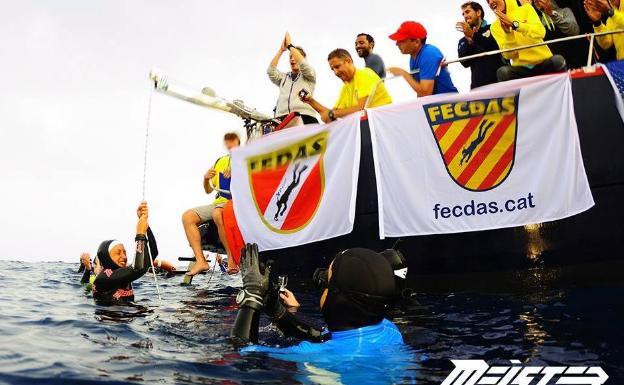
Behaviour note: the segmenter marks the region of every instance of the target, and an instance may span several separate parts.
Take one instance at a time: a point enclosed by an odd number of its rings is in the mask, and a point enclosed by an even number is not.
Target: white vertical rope
[[[150,89],[148,107],[146,123],[145,138],[144,151],[143,174],[142,191],[142,201],[146,201],[146,190],[147,168],[148,153],[149,143],[149,132],[151,116],[152,98],[154,91],[154,87],[151,85]],[[154,280],[158,297],[160,304],[162,304],[162,300],[156,275],[155,271],[154,262],[151,253],[149,253],[150,259],[150,263],[152,270]]]
[[[149,141],[149,133],[151,114],[152,101],[152,97],[154,92],[154,88],[150,87],[148,107],[146,123],[145,139],[144,148],[143,176],[142,187],[142,201],[145,201],[146,193],[147,166],[148,149]]]

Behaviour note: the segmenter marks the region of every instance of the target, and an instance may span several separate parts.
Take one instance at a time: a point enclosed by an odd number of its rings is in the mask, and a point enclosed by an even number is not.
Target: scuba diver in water
[[[288,348],[272,348],[255,345],[243,348],[243,352],[292,353],[304,353],[327,352],[354,354],[403,344],[401,333],[393,323],[384,317],[396,298],[396,288],[393,268],[384,256],[371,250],[360,248],[349,249],[337,254],[326,273],[316,273],[317,278],[325,287],[320,300],[320,307],[329,332],[324,331],[308,324],[288,312],[280,300],[279,290],[270,281],[270,265],[261,272],[257,245],[248,244],[241,252],[241,260],[243,288],[237,297],[240,308],[231,336],[235,344],[242,345],[258,342],[258,328],[260,312],[264,311],[275,325],[286,335],[305,340],[299,344]],[[289,301],[295,299],[292,293],[288,292]]]
[[[157,247],[152,233],[148,226],[148,208],[146,202],[142,202],[137,211],[139,218],[136,228],[135,258],[133,266],[127,266],[127,255],[123,244],[116,240],[107,240],[100,243],[97,253],[97,258],[101,267],[101,271],[93,281],[93,296],[97,304],[107,305],[125,303],[134,301],[134,294],[132,286],[132,282],[140,278],[146,273],[150,263],[150,245],[155,249],[153,254],[157,255]],[[148,242],[148,236],[152,239]]]

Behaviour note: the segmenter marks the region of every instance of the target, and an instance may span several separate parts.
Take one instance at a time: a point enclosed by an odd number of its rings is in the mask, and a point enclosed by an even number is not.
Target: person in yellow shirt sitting
[[[227,202],[231,199],[230,184],[231,179],[230,160],[229,154],[218,159],[215,164],[204,176],[204,181],[203,186],[206,193],[209,194],[215,191],[217,196],[212,204],[196,207],[185,212],[182,216],[182,220],[186,236],[193,251],[196,262],[192,269],[186,274],[192,276],[209,269],[209,265],[204,256],[201,244],[201,234],[197,226],[212,219],[217,227],[220,240],[223,245],[228,256],[228,273],[233,274],[238,271],[232,257],[227,242],[223,220],[223,208]],[[240,145],[240,140],[237,134],[233,133],[229,133],[224,136],[224,144],[228,152]]]
[[[336,76],[341,79],[344,83],[337,101],[332,109],[328,109],[309,95],[302,95],[301,100],[310,105],[320,114],[322,120],[326,123],[362,110],[366,107],[376,107],[384,105],[391,104],[392,100],[379,76],[374,71],[369,68],[357,69],[354,64],[351,56],[347,50],[339,48],[331,52],[328,56],[328,62],[330,67]],[[367,106],[367,101],[370,95],[370,100]]]
[[[620,29],[624,29],[624,4],[619,0],[584,0],[584,7],[589,19],[593,22],[594,32],[606,32]],[[624,60],[624,35],[623,33],[609,35],[597,36],[596,40],[602,49],[609,49],[615,45],[617,60]]]
[[[498,19],[492,24],[490,30],[500,49],[507,49],[544,42],[546,31],[538,15],[532,5],[526,4],[519,6],[516,0],[488,0],[488,4]],[[565,59],[560,55],[553,55],[547,45],[507,52],[502,54],[505,58],[511,60],[512,65],[500,67],[497,72],[498,81],[502,81],[533,76],[554,72],[562,71],[567,68]]]

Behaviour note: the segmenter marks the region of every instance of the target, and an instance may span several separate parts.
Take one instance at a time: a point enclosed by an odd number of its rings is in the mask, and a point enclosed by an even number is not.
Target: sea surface
[[[28,263],[0,261],[0,384],[119,384],[123,383],[176,384],[348,384],[401,383],[440,384],[454,368],[451,359],[484,359],[490,364],[509,365],[509,360],[518,359],[525,365],[547,366],[601,366],[610,377],[606,384],[624,384],[624,287],[618,284],[610,284],[561,288],[535,288],[523,293],[487,293],[469,292],[436,294],[418,293],[412,302],[393,312],[392,317],[400,329],[408,346],[400,357],[371,358],[360,362],[341,361],[338,366],[334,358],[328,358],[334,365],[313,364],[323,357],[311,357],[311,362],[295,362],[255,353],[241,355],[228,338],[237,310],[235,297],[241,284],[240,277],[230,277],[219,272],[196,278],[191,286],[181,286],[181,277],[158,280],[163,302],[158,299],[153,277],[147,275],[134,284],[136,307],[98,307],[79,285],[78,263]],[[300,316],[322,325],[318,306],[318,292],[309,287],[292,287],[302,304]],[[297,342],[284,337],[263,319],[260,334],[261,343],[272,346],[284,346]],[[392,368],[381,362],[392,361]]]

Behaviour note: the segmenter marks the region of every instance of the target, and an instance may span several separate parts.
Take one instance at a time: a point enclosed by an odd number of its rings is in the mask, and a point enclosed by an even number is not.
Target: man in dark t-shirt
[[[459,58],[491,51],[497,51],[499,47],[490,30],[490,26],[484,19],[484,11],[481,5],[473,1],[463,3],[461,8],[464,21],[456,23],[456,29],[465,35],[459,40],[458,49]],[[497,82],[496,74],[499,67],[506,63],[500,54],[479,58],[461,61],[462,66],[471,68],[471,89],[474,88]]]
[[[365,66],[373,70],[379,77],[383,79],[386,75],[385,70],[385,65],[382,58],[378,55],[372,52],[375,43],[374,39],[371,35],[364,33],[360,33],[356,38],[355,44],[355,48],[357,53],[359,57],[364,58],[365,62]]]
[[[546,31],[544,40],[547,41],[580,34],[580,27],[571,8],[565,7],[561,7],[553,0],[533,0],[532,3]],[[586,65],[589,48],[589,43],[587,39],[578,39],[574,40],[550,44],[549,47],[554,54],[558,54],[564,57],[569,69],[576,69],[581,68]]]

